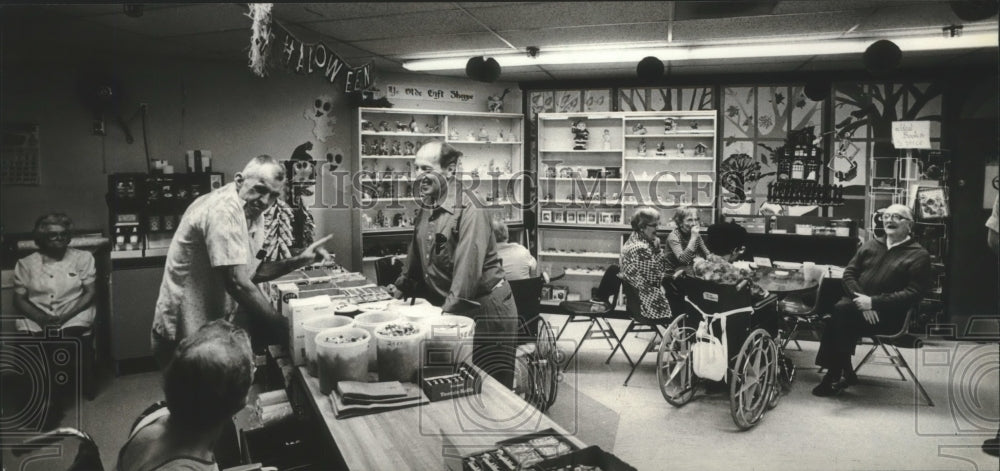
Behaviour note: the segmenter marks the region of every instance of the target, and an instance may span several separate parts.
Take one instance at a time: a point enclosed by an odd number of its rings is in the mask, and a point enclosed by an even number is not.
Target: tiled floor
[[[936,403],[933,408],[916,401],[913,383],[900,381],[890,366],[871,366],[862,370],[862,383],[836,398],[814,398],[809,391],[820,378],[812,364],[817,342],[801,342],[804,350],[787,353],[801,369],[790,391],[754,430],[739,433],[730,416],[728,394],[699,395],[686,406],[676,409],[664,401],[655,381],[655,354],[648,355],[627,387],[621,386],[628,371],[624,357],[619,354],[607,365],[603,362],[611,350],[601,341],[585,342],[576,363],[562,380],[589,398],[584,404],[598,403],[619,415],[618,425],[606,424],[607,433],[614,433],[614,454],[641,470],[677,469],[808,470],[854,469],[859,470],[997,470],[999,461],[981,452],[979,445],[997,431],[1000,352],[996,343],[928,341],[922,350],[902,350]],[[111,469],[131,423],[141,410],[162,397],[158,374],[146,373],[116,378],[104,386],[98,398],[83,405],[78,416],[83,428],[98,441],[106,468]],[[579,338],[586,323],[568,327],[561,347],[573,348],[572,339]],[[639,352],[647,340],[630,335],[626,342],[629,352]],[[575,407],[572,393],[559,396],[563,409]],[[578,410],[574,420],[588,421],[588,410]],[[73,424],[77,416],[70,413],[63,423]],[[627,324],[615,322],[615,328],[622,332]],[[564,320],[560,315],[551,317],[557,325]]]

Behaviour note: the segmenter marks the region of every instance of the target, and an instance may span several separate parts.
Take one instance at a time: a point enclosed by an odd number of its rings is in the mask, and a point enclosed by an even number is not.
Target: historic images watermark
[[[637,174],[630,172],[618,178],[592,177],[576,172],[570,177],[558,178],[538,178],[534,172],[520,172],[505,174],[495,172],[484,174],[462,172],[454,176],[462,184],[456,196],[456,203],[483,208],[498,208],[508,206],[520,211],[532,209],[539,205],[554,209],[583,209],[618,206],[633,207],[644,206],[665,209],[687,206],[711,208],[716,204],[714,171],[676,171],[662,170],[651,174]],[[326,163],[318,171],[315,199],[309,204],[309,209],[373,209],[402,210],[425,204],[420,192],[421,184],[424,178],[444,179],[444,175],[431,173],[421,174],[413,171],[373,170],[350,172],[339,170],[329,171]],[[529,200],[516,181],[534,189]],[[722,199],[724,207],[739,207],[739,203],[732,203]]]

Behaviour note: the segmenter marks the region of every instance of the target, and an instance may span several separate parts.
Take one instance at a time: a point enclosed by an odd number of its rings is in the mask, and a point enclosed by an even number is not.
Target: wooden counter
[[[491,377],[487,377],[480,395],[429,403],[421,406],[340,420],[336,419],[328,397],[320,393],[318,379],[309,376],[304,367],[299,367],[297,375],[305,385],[307,401],[312,409],[321,419],[349,469],[358,470],[404,469],[425,470],[445,470],[442,434],[448,434],[449,441],[458,447],[463,455],[494,448],[496,442],[528,433],[553,428],[582,450],[585,445]]]

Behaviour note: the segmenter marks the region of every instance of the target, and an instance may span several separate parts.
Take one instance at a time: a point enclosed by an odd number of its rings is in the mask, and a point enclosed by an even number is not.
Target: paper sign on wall
[[[473,90],[462,89],[455,87],[416,86],[404,84],[388,84],[386,87],[386,97],[390,99],[419,100],[438,102],[446,101],[451,102],[470,103],[476,101],[476,94]]]
[[[894,121],[892,124],[892,136],[893,144],[896,149],[931,149],[930,136],[930,121]]]

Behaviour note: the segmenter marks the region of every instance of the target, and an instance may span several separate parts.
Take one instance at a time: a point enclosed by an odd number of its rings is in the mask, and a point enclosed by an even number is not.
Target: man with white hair
[[[813,389],[813,394],[820,397],[833,395],[858,382],[851,361],[858,337],[898,332],[905,320],[908,310],[916,306],[928,291],[931,283],[930,254],[910,237],[914,223],[912,213],[908,207],[897,203],[885,208],[881,216],[885,230],[886,238],[875,238],[863,244],[849,263],[843,275],[844,297],[835,306],[834,313],[823,333],[815,364],[828,369],[820,384]]]
[[[280,197],[285,181],[285,168],[270,156],[262,155],[250,160],[243,170],[235,174],[234,181],[195,200],[184,213],[170,244],[151,331],[151,341],[154,356],[161,369],[167,366],[179,342],[208,322],[218,319],[232,319],[238,305],[252,317],[267,323],[281,319],[256,284],[270,280],[330,256],[322,246],[331,236],[317,240],[298,255],[281,261],[262,263],[263,230],[260,215]]]

